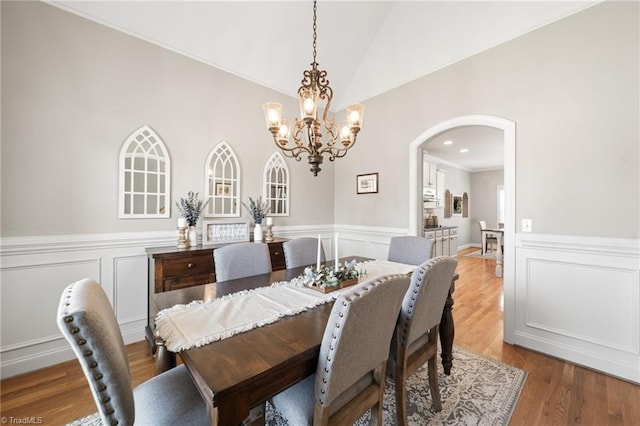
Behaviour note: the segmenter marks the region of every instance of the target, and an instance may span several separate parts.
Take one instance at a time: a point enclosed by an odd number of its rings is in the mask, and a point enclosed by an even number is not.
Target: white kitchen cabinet
[[[431,257],[435,257],[436,247],[436,231],[434,230],[425,230],[424,233],[424,238],[429,239],[431,242],[432,252]]]
[[[443,230],[442,244],[442,255],[450,255],[450,237],[449,233],[450,231],[448,228],[447,230]]]
[[[430,239],[433,243],[432,248],[432,257],[443,256],[457,256],[457,227],[450,228],[446,227],[444,228],[438,228],[428,229],[424,231],[424,238]]]
[[[427,162],[423,162],[423,185],[424,187],[436,189],[437,179],[437,170],[436,165]]]
[[[445,173],[441,171],[436,171],[436,196],[437,200],[436,203],[436,207],[441,208],[439,207],[444,207],[445,203]]]
[[[458,232],[457,228],[451,228],[449,231],[449,245],[448,250],[449,256],[457,256],[458,238],[457,232]]]
[[[442,256],[444,252],[443,249],[443,235],[444,231],[442,230],[436,230],[435,245],[435,250],[433,254],[434,257],[441,256]],[[448,237],[448,230],[447,232],[447,239]]]

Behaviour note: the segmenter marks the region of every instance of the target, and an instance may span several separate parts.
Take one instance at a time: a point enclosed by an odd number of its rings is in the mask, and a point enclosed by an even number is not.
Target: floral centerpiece
[[[360,273],[355,269],[356,261],[354,258],[351,262],[347,262],[341,267],[339,262],[337,271],[334,266],[320,265],[320,269],[311,266],[306,268],[301,278],[303,284],[310,287],[318,288],[323,291],[326,292],[345,287],[349,285],[356,284]]]
[[[196,226],[198,221],[208,202],[204,202],[198,199],[199,193],[194,193],[193,191],[189,191],[186,198],[181,198],[179,203],[176,202],[177,209],[181,216],[185,218],[189,226]]]
[[[260,195],[255,201],[249,196],[249,204],[242,203],[251,215],[255,224],[259,225],[269,212],[270,207],[266,201],[263,201]]]

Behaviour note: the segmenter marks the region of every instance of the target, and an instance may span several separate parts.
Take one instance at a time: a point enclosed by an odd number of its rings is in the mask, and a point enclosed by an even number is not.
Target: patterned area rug
[[[481,250],[478,250],[465,255],[467,257],[479,258],[496,260],[496,252],[494,251],[489,251],[484,255],[483,256]]]
[[[408,382],[408,424],[414,426],[437,425],[490,425],[495,426],[508,424],[525,383],[527,375],[525,371],[469,351],[454,345],[454,362],[451,376],[445,376],[439,364],[439,381],[443,410],[437,414],[433,409],[430,395],[426,365],[411,376]],[[394,386],[388,379],[385,388],[383,425],[396,425]],[[266,424],[270,426],[285,426],[289,424],[267,403]],[[102,426],[97,413],[69,424],[69,426]],[[369,424],[368,413],[355,424],[359,425]]]

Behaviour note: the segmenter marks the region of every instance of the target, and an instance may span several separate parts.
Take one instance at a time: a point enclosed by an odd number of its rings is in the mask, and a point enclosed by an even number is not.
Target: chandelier
[[[282,118],[282,105],[274,102],[265,103],[263,107],[268,129],[273,136],[274,143],[286,156],[301,161],[301,154],[308,153],[308,161],[311,166],[310,170],[315,177],[321,169],[324,154],[328,155],[330,161],[345,156],[348,150],[354,145],[362,124],[364,108],[363,104],[353,104],[348,106],[346,110],[346,120],[338,126],[335,121],[328,116],[333,95],[333,91],[329,84],[326,70],[319,70],[316,60],[317,35],[316,14],[317,9],[315,0],[313,4],[313,61],[310,69],[303,72],[302,84],[299,88],[297,94],[300,109],[301,119],[296,118],[293,126],[290,121]],[[323,131],[326,132],[327,142],[323,145]],[[322,117],[319,118],[319,109],[322,109]],[[324,102],[324,106],[319,108],[320,102]]]

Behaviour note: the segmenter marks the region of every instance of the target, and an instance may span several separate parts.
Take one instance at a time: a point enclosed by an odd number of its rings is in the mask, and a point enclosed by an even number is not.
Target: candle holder
[[[267,230],[265,236],[265,242],[272,242],[274,238],[273,237],[273,231],[272,233],[273,224],[269,224],[268,226],[267,224]]]
[[[188,247],[188,242],[186,234],[187,229],[186,225],[185,227],[177,227],[179,233],[178,236],[177,248],[180,249],[184,249]]]

